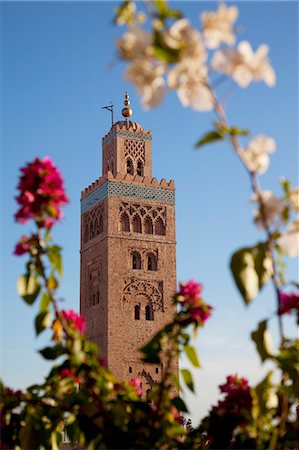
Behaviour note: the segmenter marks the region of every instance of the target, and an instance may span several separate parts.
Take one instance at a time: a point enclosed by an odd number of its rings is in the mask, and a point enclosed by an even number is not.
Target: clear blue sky
[[[117,62],[114,41],[123,31],[112,24],[114,2],[2,2],[2,124],[3,128],[2,153],[1,261],[2,267],[1,371],[5,382],[12,387],[24,387],[42,380],[49,367],[35,351],[47,342],[49,334],[36,339],[33,332],[33,319],[37,306],[30,308],[19,299],[15,290],[16,277],[23,271],[25,258],[12,257],[13,245],[28,228],[13,223],[18,168],[37,156],[49,155],[63,173],[70,202],[66,209],[63,224],[57,226],[54,234],[55,240],[64,246],[64,279],[60,294],[65,300],[65,308],[79,309],[79,263],[80,191],[101,175],[101,138],[109,129],[111,116],[100,108],[111,101],[115,104],[116,121],[120,119],[124,90],[129,89],[134,112],[133,119],[153,132],[153,173],[158,178],[175,179],[177,192],[176,203],[177,229],[177,280],[185,280],[193,277],[205,285],[204,298],[215,307],[213,318],[199,334],[197,345],[204,369],[195,372],[198,397],[187,396],[194,422],[205,413],[218,396],[217,385],[223,382],[227,374],[237,372],[255,384],[264,373],[249,337],[257,322],[275,310],[272,290],[269,285],[250,308],[245,308],[231,278],[228,267],[230,254],[240,246],[253,244],[263,236],[252,225],[249,185],[246,175],[230,149],[223,144],[207,147],[200,152],[194,151],[194,143],[210,127],[211,113],[196,113],[181,106],[174,93],[170,94],[160,108],[146,112],[141,109],[133,88],[123,80],[124,65]],[[270,44],[270,57],[277,74],[277,85],[269,89],[263,84],[252,85],[246,90],[236,88],[230,100],[228,113],[232,123],[250,129],[253,134],[265,133],[276,140],[277,150],[271,158],[270,170],[262,177],[262,187],[279,193],[278,178],[283,174],[298,185],[298,2],[239,2],[241,39],[248,39],[255,48],[262,43]],[[206,8],[215,9],[215,2],[175,2],[197,27],[199,13]],[[294,279],[298,271],[297,262],[291,261],[290,274]],[[293,332],[291,319],[286,322]]]

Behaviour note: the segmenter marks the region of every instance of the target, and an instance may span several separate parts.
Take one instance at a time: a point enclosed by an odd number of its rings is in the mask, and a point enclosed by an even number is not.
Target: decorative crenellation
[[[163,290],[161,291],[160,289],[162,282],[150,282],[146,280],[130,280],[129,282],[125,281],[126,286],[123,291],[123,308],[131,310],[135,305],[141,302],[145,303],[151,307],[152,311],[159,311],[164,312]]]
[[[83,217],[83,239],[85,243],[97,236],[103,232],[103,225],[104,207],[103,202],[85,213]]]
[[[116,197],[129,197],[134,199],[147,200],[154,202],[173,204],[175,203],[175,193],[173,179],[168,184],[165,179],[162,179],[159,184],[156,178],[138,177],[140,176],[123,175],[117,174],[115,178],[111,173],[108,173],[108,178],[103,176],[81,193],[81,213],[83,213],[101,200],[109,196]],[[128,182],[117,182],[121,179]]]
[[[111,128],[109,132],[102,138],[102,143],[107,144],[113,137],[117,136],[121,136],[130,139],[136,139],[141,140],[148,141],[152,140],[152,131],[146,131],[142,126],[135,122],[127,120],[129,121],[119,121],[114,124]]]

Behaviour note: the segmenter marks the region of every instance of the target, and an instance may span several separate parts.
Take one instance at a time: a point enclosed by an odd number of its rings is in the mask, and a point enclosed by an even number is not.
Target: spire
[[[129,96],[127,91],[126,90],[124,103],[125,107],[122,110],[122,114],[128,121],[128,117],[131,117],[133,113],[132,109],[130,107],[129,109],[130,103]]]

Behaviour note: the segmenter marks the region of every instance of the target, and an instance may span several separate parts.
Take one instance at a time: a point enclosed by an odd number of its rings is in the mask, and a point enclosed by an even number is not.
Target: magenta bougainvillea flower
[[[227,379],[225,384],[219,386],[220,391],[226,395],[224,400],[218,402],[218,405],[213,408],[214,412],[218,415],[222,416],[229,415],[237,416],[241,418],[245,413],[250,411],[252,406],[252,398],[250,390],[249,381],[245,378],[241,378],[236,375],[229,375]]]
[[[67,203],[68,199],[64,189],[62,176],[48,156],[41,160],[37,158],[32,162],[21,168],[22,175],[17,188],[20,192],[16,199],[20,207],[15,216],[16,221],[20,223],[25,223],[30,219],[36,220],[40,226],[44,226],[50,228],[56,221],[62,217],[61,207]]]
[[[178,294],[184,296],[186,300],[193,300],[199,296],[203,289],[203,288],[202,284],[198,283],[196,283],[192,278],[188,283],[184,282],[180,282],[180,288]]]
[[[193,280],[188,281],[190,282],[181,282],[179,289],[175,298],[177,302],[182,308],[181,313],[179,313],[179,321],[184,323],[188,322],[187,315],[192,322],[198,325],[203,325],[208,319],[211,316],[212,306],[206,304],[202,298],[201,295],[203,288],[202,284],[198,283]]]
[[[281,315],[286,314],[290,314],[292,310],[299,312],[299,292],[295,293],[293,293],[279,292],[279,307],[278,314]]]
[[[136,378],[132,378],[129,382],[130,385],[136,388],[137,395],[140,396],[142,395],[141,380],[139,378],[135,377]]]
[[[81,333],[84,333],[86,326],[84,317],[81,316],[77,314],[74,310],[70,310],[68,311],[62,310],[61,312],[68,323],[68,324],[72,326]]]
[[[18,243],[16,244],[14,252],[15,255],[20,256],[29,252],[30,250],[31,237],[23,236],[22,237]]]

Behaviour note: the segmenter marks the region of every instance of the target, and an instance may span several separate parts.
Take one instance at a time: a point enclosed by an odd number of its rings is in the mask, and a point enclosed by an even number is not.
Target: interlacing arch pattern
[[[129,231],[138,233],[162,235],[166,235],[166,207],[159,206],[132,204],[122,202],[120,206],[119,213],[119,230],[122,231],[129,232]]]
[[[92,239],[103,232],[103,214],[104,212],[102,203],[91,210],[85,213],[84,216],[84,234],[83,238],[85,243]]]
[[[156,311],[164,311],[163,296],[159,289],[153,284],[146,281],[136,280],[127,285],[124,289],[123,294],[123,307],[126,309],[130,309],[134,307],[139,298],[147,298],[147,304],[153,312]]]
[[[124,149],[124,153],[126,164],[126,173],[130,173],[132,175],[136,174],[140,176],[144,176],[145,151],[145,142],[136,140],[125,140]]]
[[[113,142],[109,142],[109,143],[105,145],[104,158],[103,164],[104,172],[106,173],[109,171],[115,175],[115,169],[114,150],[114,146]]]

